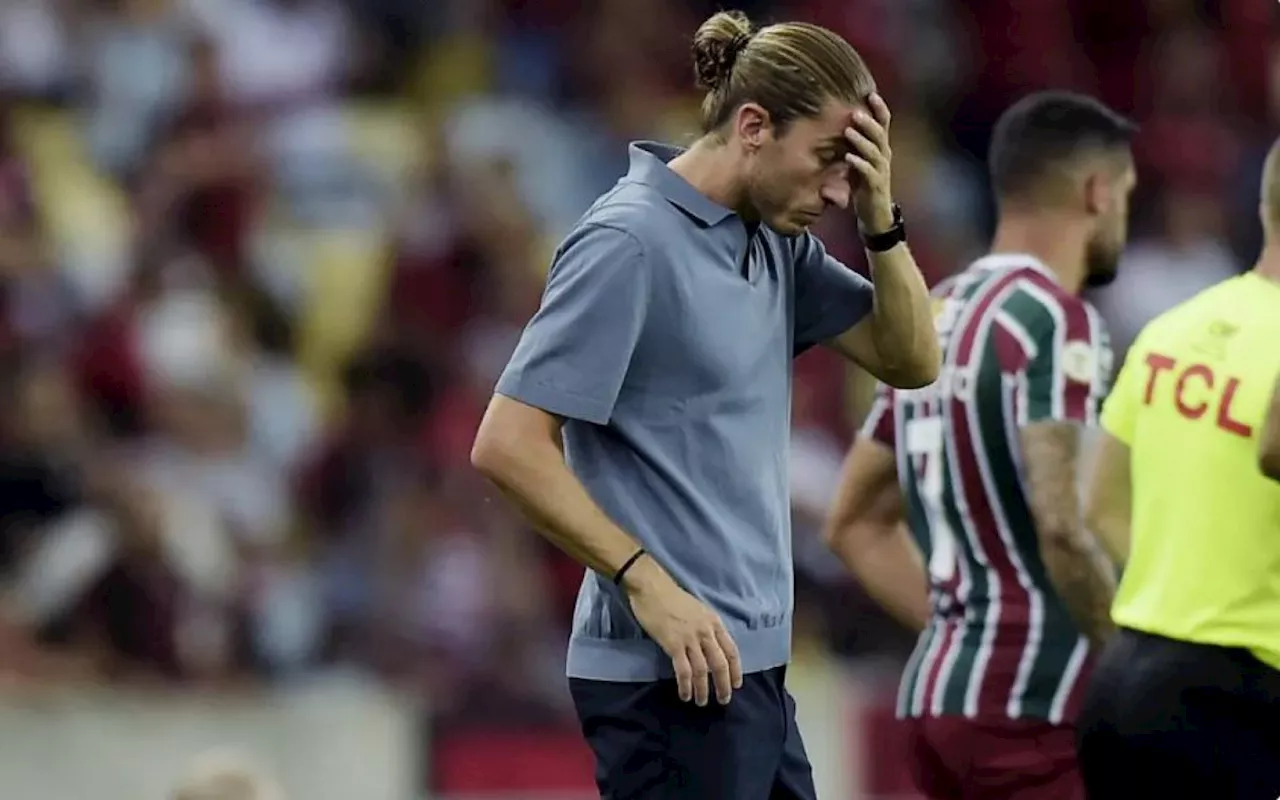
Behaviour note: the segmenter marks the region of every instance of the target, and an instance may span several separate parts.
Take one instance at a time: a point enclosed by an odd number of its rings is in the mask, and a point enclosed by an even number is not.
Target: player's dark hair
[[[988,153],[988,162],[992,186],[998,198],[1016,197],[1032,191],[1047,172],[1067,161],[1088,154],[1129,146],[1138,129],[1135,123],[1095,99],[1075,93],[1060,91],[1047,91],[1028,95],[1006,110],[995,126]]]
[[[768,112],[772,123],[781,130],[796,118],[817,116],[828,99],[836,99],[851,104],[864,103],[877,87],[863,59],[850,44],[834,32],[810,23],[786,22],[755,29],[744,13],[724,10],[707,19],[695,33],[692,50],[696,85],[707,92],[700,109],[703,133],[710,133],[720,128],[744,102],[756,102]]]

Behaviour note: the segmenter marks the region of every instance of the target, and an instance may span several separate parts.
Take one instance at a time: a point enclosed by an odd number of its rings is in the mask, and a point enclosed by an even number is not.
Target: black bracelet
[[[613,577],[613,581],[616,585],[620,585],[626,573],[642,556],[646,555],[647,551],[644,547],[640,547],[631,557],[627,559],[617,571]]]
[[[901,243],[906,241],[906,232],[905,223],[901,208],[896,203],[892,205],[893,223],[888,230],[874,233],[870,233],[860,228],[860,233],[865,249],[875,253],[886,252]]]

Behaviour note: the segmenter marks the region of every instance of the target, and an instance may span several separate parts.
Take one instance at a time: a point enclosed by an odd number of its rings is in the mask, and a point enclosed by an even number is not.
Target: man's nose
[[[828,181],[823,187],[821,194],[824,201],[841,209],[847,208],[851,195],[851,187],[848,181],[844,179]]]

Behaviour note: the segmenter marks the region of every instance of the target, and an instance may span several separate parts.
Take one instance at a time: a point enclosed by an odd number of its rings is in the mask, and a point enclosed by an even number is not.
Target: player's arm
[[[1025,293],[1015,297],[1009,311],[1024,321],[1036,344],[1036,351],[1026,354],[1025,375],[1026,391],[1019,434],[1023,457],[1024,484],[1036,531],[1042,560],[1051,582],[1083,634],[1096,643],[1106,639],[1114,629],[1109,613],[1115,590],[1115,570],[1098,543],[1085,527],[1077,482],[1083,425],[1092,421],[1103,391],[1102,348],[1088,309],[1081,303]]]
[[[859,436],[845,461],[836,497],[823,530],[824,540],[876,602],[902,624],[915,631],[923,629],[930,614],[928,582],[923,557],[903,521],[902,496],[897,477],[895,457],[891,445],[893,440],[892,401],[887,393],[881,391],[874,402]]]
[[[895,459],[892,451],[871,439],[859,437],[846,460],[837,497],[824,530],[824,537],[828,545],[858,580],[872,598],[894,618],[913,631],[923,630],[929,616],[928,582],[922,555],[904,524],[901,493],[897,479]]]
[[[1280,380],[1277,380],[1271,399],[1259,443],[1259,466],[1264,475],[1275,481],[1280,481]]]
[[[1109,432],[1102,432],[1086,497],[1085,519],[1087,528],[1094,533],[1114,563],[1122,566],[1127,562],[1129,553],[1132,494],[1129,446]]]
[[[1053,585],[1082,632],[1096,643],[1105,640],[1114,629],[1109,614],[1115,590],[1115,572],[1105,553],[1084,526],[1076,481],[1080,448],[1080,430],[1077,423],[1064,421],[1042,421],[1025,425],[1020,432],[1024,460],[1026,490],[1036,528],[1042,561]]]

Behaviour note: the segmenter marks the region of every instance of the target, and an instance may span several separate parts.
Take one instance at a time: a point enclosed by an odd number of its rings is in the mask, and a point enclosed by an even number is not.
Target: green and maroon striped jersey
[[[1055,419],[1095,425],[1111,369],[1110,346],[1099,315],[1086,302],[1062,288],[1051,271],[1030,256],[998,255],[984,257],[934,290],[936,326],[944,357],[941,375],[931,387],[907,391],[881,387],[861,433],[894,448],[909,526],[927,558],[933,616],[906,667],[899,693],[899,716],[961,715],[973,718],[1037,718],[1057,722],[1073,718],[1089,663],[1089,648],[1048,580],[1023,484],[1019,426]]]

